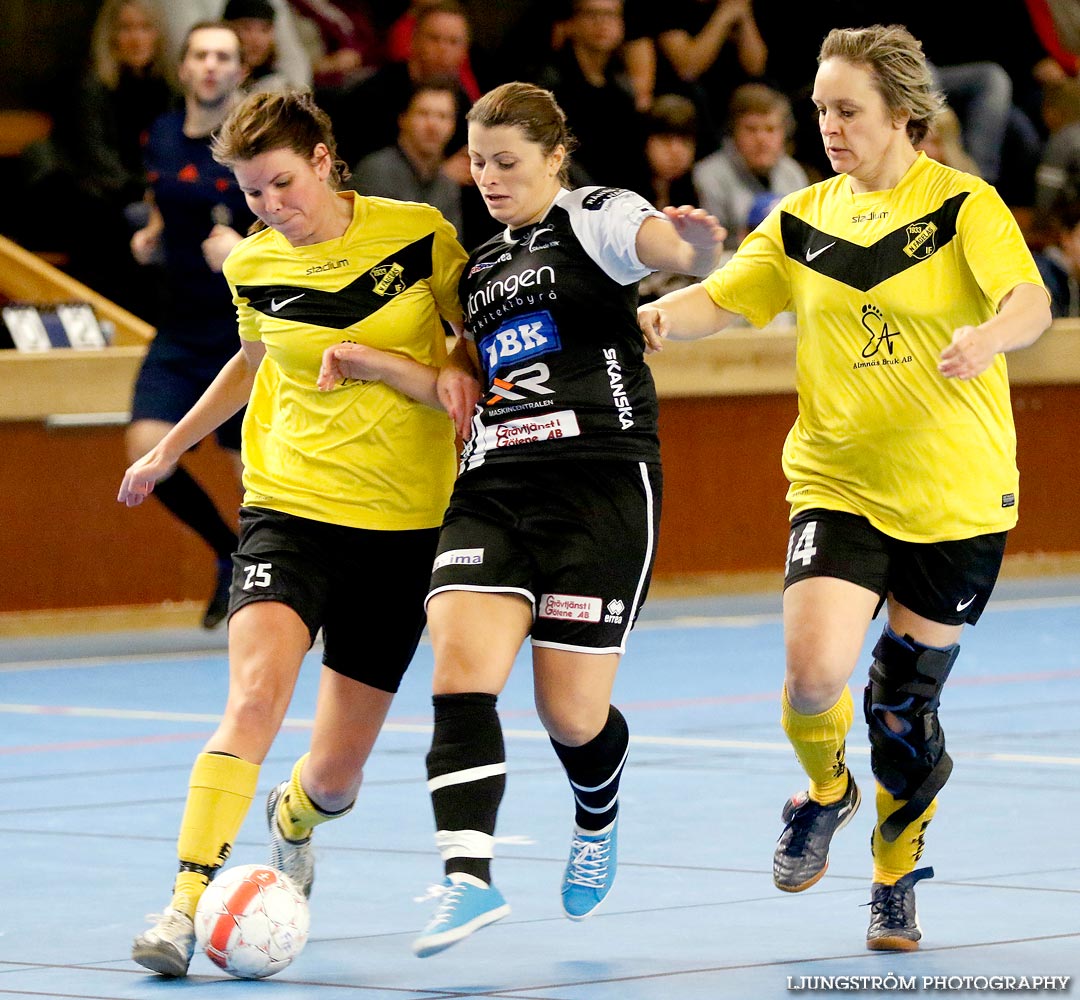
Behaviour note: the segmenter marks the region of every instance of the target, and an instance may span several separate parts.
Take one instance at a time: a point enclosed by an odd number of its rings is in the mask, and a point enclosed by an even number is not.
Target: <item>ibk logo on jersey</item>
[[[515,362],[539,356],[561,348],[561,342],[553,318],[548,311],[521,315],[515,318],[513,324],[500,329],[480,341],[479,348],[489,370],[494,370],[507,361]]]

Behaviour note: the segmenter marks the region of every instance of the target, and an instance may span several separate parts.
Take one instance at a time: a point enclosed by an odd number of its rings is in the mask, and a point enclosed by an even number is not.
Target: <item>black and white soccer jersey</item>
[[[639,226],[650,216],[664,217],[637,194],[621,189],[590,187],[560,192],[541,222],[493,237],[471,254],[460,284],[466,334],[476,344],[481,366],[482,395],[473,424],[473,435],[462,453],[461,472],[492,462],[575,458],[579,457],[658,462],[657,403],[652,376],[644,360],[644,343],[636,321],[637,283],[651,271],[638,260],[635,243]]]

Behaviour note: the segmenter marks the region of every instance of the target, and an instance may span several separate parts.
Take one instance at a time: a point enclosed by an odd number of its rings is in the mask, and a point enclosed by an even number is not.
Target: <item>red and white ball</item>
[[[271,976],[285,968],[299,955],[307,939],[310,923],[309,902],[294,881],[282,872],[264,865],[239,865],[221,871],[204,892],[199,902],[194,920],[197,943],[212,961],[226,972],[238,978],[257,979]]]

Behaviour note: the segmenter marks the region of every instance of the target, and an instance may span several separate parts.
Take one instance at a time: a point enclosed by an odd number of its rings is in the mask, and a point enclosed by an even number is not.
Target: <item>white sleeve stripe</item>
[[[506,774],[506,763],[484,765],[452,772],[429,779],[428,784],[429,792],[434,792],[444,787],[478,781],[497,775]]]

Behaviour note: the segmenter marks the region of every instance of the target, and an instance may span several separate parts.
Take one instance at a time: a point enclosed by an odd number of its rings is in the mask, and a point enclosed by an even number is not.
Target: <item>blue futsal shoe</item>
[[[572,920],[582,920],[592,914],[608,894],[614,882],[617,864],[617,817],[608,828],[598,833],[586,833],[576,826],[570,849],[570,855],[564,874],[562,889],[562,901],[565,914]]]
[[[417,957],[424,958],[438,953],[486,926],[509,914],[510,909],[499,890],[468,874],[455,872],[448,875],[440,885],[432,886],[425,897],[421,897],[418,901],[436,898],[440,900],[432,918],[412,944],[412,950]]]

